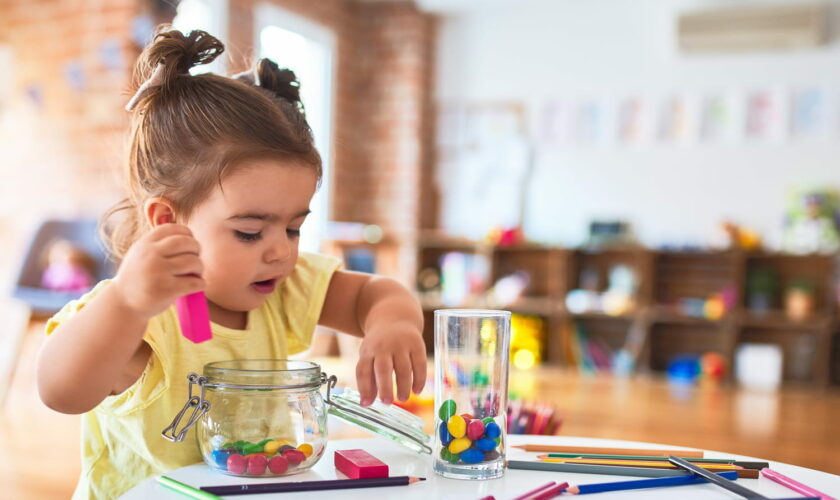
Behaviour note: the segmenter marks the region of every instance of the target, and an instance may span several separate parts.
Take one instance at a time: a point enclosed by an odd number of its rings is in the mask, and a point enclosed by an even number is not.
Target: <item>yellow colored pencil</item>
[[[667,462],[657,461],[632,460],[612,459],[576,458],[540,458],[543,462],[564,463],[580,463],[606,465],[635,466],[657,468],[677,468],[674,465]],[[720,463],[702,463],[697,465],[704,468],[728,470],[740,470],[742,467],[730,464]]]

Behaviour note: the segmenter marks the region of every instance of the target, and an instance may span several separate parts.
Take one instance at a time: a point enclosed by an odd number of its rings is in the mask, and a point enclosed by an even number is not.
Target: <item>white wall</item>
[[[545,103],[564,97],[619,99],[632,94],[663,96],[675,91],[701,94],[729,90],[761,89],[781,85],[789,89],[818,84],[840,94],[840,42],[812,50],[732,55],[687,55],[678,53],[675,37],[677,13],[690,8],[746,2],[671,0],[522,0],[514,2],[494,2],[484,7],[461,1],[462,9],[444,12],[439,34],[436,97],[439,103],[517,101],[525,103],[531,133],[536,130]],[[807,141],[790,138],[778,143],[698,144],[682,146],[656,143],[646,148],[540,148],[525,221],[526,235],[540,241],[570,245],[582,243],[592,217],[629,219],[641,241],[652,246],[664,243],[703,243],[720,238],[719,223],[728,217],[762,232],[770,243],[778,242],[790,188],[824,182],[840,188],[840,133],[834,130],[830,140]]]

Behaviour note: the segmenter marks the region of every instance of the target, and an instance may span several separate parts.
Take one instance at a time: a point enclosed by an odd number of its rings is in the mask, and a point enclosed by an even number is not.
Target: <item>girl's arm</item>
[[[140,377],[150,354],[150,348],[142,340],[148,321],[171,305],[177,297],[203,289],[204,281],[199,276],[202,271],[198,244],[184,225],[164,224],[153,229],[134,244],[126,255],[115,279],[78,312],[59,326],[43,343],[37,364],[37,381],[40,397],[46,405],[59,412],[76,414],[91,410],[109,395],[122,392]]]
[[[342,271],[336,271],[331,280],[319,324],[363,338],[356,370],[357,382],[363,406],[369,405],[379,392],[380,400],[389,405],[394,397],[392,378],[396,373],[397,397],[402,401],[408,400],[411,390],[419,394],[426,382],[426,352],[422,337],[423,317],[419,303],[407,289],[393,279],[374,275]]]

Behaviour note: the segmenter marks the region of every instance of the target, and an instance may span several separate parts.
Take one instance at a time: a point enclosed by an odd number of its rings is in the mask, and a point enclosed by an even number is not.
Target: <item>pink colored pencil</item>
[[[513,500],[522,500],[531,499],[535,495],[544,491],[551,488],[557,484],[553,481],[541,486],[537,488],[512,499]]]
[[[806,496],[814,497],[818,497],[822,500],[836,500],[836,499],[824,493],[818,491],[778,472],[768,468],[764,468],[760,470],[762,475],[796,492]]]
[[[565,482],[556,484],[550,488],[543,491],[529,498],[528,500],[545,500],[553,498],[561,494],[568,486],[568,482]]]

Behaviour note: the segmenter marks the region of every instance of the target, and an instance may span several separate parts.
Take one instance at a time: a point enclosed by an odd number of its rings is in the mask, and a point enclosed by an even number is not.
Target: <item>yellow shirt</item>
[[[237,359],[283,359],[308,347],[319,318],[331,277],[340,264],[337,259],[313,254],[301,254],[294,270],[260,308],[250,311],[246,330],[235,330],[212,323],[213,339],[196,345],[181,335],[174,306],[150,320],[144,338],[154,351],[143,373],[133,385],[121,394],[110,396],[82,418],[82,472],[73,499],[109,499],[118,497],[148,477],[202,461],[195,437],[195,427],[191,428],[183,443],[173,443],[163,438],[161,433],[187,401],[187,375],[192,372],[201,373],[206,362]],[[47,323],[46,334],[52,333],[56,327],[79,310],[109,283],[106,279],[80,299],[69,303]]]

